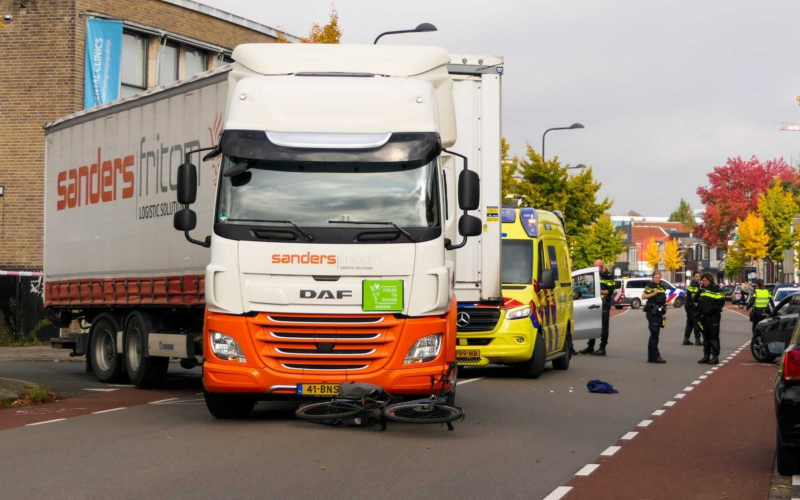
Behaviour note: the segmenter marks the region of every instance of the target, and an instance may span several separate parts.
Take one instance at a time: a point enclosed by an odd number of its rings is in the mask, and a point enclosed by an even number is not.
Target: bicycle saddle
[[[383,387],[374,384],[351,382],[345,382],[339,384],[339,392],[338,397],[343,398],[361,398],[363,397],[376,398],[380,396],[384,393]]]

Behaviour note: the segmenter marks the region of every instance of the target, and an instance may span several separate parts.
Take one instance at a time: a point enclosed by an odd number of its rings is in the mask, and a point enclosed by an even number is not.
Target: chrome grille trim
[[[386,317],[372,318],[343,318],[339,321],[333,320],[332,322],[329,318],[317,317],[277,317],[282,319],[271,316],[266,316],[269,320],[276,323],[289,324],[295,324],[302,323],[319,325],[319,324],[342,325],[352,325],[377,324],[383,322]]]
[[[296,385],[276,385],[270,387],[267,392],[268,394],[272,393],[277,390],[296,390]]]
[[[281,363],[281,366],[287,369],[293,370],[297,370],[320,371],[353,371],[366,369],[370,365],[358,365],[354,368],[349,365],[342,365],[342,368],[331,368],[330,365],[321,365],[320,364],[321,368],[315,368],[299,367],[291,366],[287,364]],[[304,365],[307,366],[315,366],[313,365]]]
[[[377,349],[371,349],[366,352],[357,354],[349,353],[339,353],[335,350],[330,353],[317,353],[310,349],[308,353],[294,352],[286,352],[279,348],[275,348],[276,352],[283,354],[297,356],[367,356],[375,353]]]
[[[302,332],[291,332],[291,336],[281,336],[281,332],[275,332],[269,331],[271,337],[282,339],[321,339],[326,341],[345,340],[372,340],[380,338],[381,334],[379,333],[372,336],[365,337],[363,333],[343,334],[317,334],[310,332],[304,336],[297,336],[302,334]],[[329,337],[325,335],[341,335],[343,336]]]

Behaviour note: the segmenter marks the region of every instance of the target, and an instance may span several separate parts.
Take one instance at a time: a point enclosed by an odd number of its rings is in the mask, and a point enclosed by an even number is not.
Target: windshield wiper
[[[343,221],[329,220],[328,223],[339,224],[345,224],[368,225],[390,225],[394,227],[404,235],[408,237],[411,241],[416,243],[416,241],[412,234],[402,228],[393,222],[389,221],[384,222],[384,221],[375,222],[365,221]]]
[[[257,223],[265,223],[269,224],[280,223],[288,224],[292,226],[300,232],[307,240],[312,241],[314,240],[314,237],[306,231],[291,221],[289,220],[272,220],[250,219],[227,219],[226,222],[234,222]]]

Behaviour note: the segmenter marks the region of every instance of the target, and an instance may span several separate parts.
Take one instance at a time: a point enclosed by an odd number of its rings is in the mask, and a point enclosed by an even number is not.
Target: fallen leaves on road
[[[327,467],[323,466],[319,467],[319,470],[327,471]]]

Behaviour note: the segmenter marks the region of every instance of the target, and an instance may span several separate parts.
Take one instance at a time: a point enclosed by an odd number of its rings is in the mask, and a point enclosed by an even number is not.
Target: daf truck
[[[221,418],[247,415],[258,400],[330,397],[343,381],[370,382],[398,395],[430,394],[443,387],[454,399],[456,376],[442,377],[456,360],[456,288],[463,288],[473,302],[500,304],[500,106],[502,59],[450,54],[436,47],[392,46],[253,44],[236,47],[231,65],[66,117],[46,125],[45,301],[63,326],[80,324],[84,329],[57,343],[87,357],[87,368],[105,382],[127,375],[138,387],[158,383],[164,378],[170,358],[187,368],[202,364],[206,404],[213,415]],[[459,259],[481,261],[480,275],[458,276]]]

